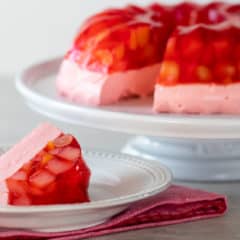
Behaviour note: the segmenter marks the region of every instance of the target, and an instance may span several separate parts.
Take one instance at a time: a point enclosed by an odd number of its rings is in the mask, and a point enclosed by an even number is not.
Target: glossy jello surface
[[[204,45],[213,40],[227,41],[229,45],[224,48],[233,48],[238,46],[231,45],[231,40],[236,37],[236,42],[240,42],[234,31],[239,33],[239,27],[234,30],[224,28],[217,26],[220,23],[229,22],[237,21],[236,18],[239,14],[239,5],[231,5],[221,2],[215,2],[205,5],[199,5],[186,2],[173,6],[167,6],[156,3],[146,7],[141,7],[133,5],[119,9],[110,9],[99,13],[86,20],[75,39],[71,48],[66,55],[66,58],[77,63],[81,69],[86,69],[97,72],[108,73],[140,68],[161,62],[166,49],[166,43],[172,32],[177,31],[180,35],[185,35],[186,39],[182,36],[184,43],[178,44],[177,49],[170,49],[174,51],[188,46],[186,55],[193,54],[198,50],[203,51],[196,44]],[[184,26],[186,27],[191,26],[198,29],[193,34],[189,28],[182,31],[177,29]],[[214,51],[219,51],[218,55],[221,55],[221,46],[214,49],[210,49],[209,55]],[[219,35],[223,36],[230,33],[230,35],[223,39]],[[204,27],[198,26],[203,23]],[[179,36],[175,32],[175,37]],[[207,46],[207,50],[212,47]],[[195,50],[189,51],[190,48]]]
[[[6,180],[6,186],[8,190],[8,203],[12,205],[38,205],[49,204],[72,203],[88,202],[89,200],[87,190],[89,182],[90,171],[84,162],[81,154],[81,150],[79,145],[75,138],[71,135],[62,134],[54,140],[47,143],[43,150],[38,153],[35,157],[25,164],[13,175]]]
[[[109,73],[109,72],[124,71],[130,69],[137,69],[160,62],[162,58],[168,36],[172,29],[172,21],[171,16],[167,14],[167,10],[163,8],[155,10],[156,7],[141,8],[136,6],[129,6],[124,9],[110,9],[98,14],[87,20],[80,30],[80,31],[74,42],[72,49],[67,53],[66,58],[74,61],[78,63],[80,68],[87,68],[88,70]]]
[[[240,67],[239,69],[240,61],[240,28],[229,21],[212,26],[202,24],[186,27],[178,27],[178,28],[168,41],[165,55],[162,64],[158,81],[158,83],[165,85],[175,85],[181,83],[207,83],[226,84],[238,82],[240,81]]]

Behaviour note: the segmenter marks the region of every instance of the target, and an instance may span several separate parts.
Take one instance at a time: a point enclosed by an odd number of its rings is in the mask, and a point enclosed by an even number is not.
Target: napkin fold
[[[227,201],[225,196],[216,193],[212,193],[196,189],[192,189],[184,186],[173,185],[165,191],[145,200],[135,203],[126,210],[102,224],[92,227],[84,229],[65,232],[53,233],[45,233],[25,231],[15,230],[16,231],[4,230],[0,231],[0,239],[37,239],[72,240],[76,239],[76,240],[121,232],[146,228],[155,227],[192,221],[220,216],[226,212],[227,208]]]

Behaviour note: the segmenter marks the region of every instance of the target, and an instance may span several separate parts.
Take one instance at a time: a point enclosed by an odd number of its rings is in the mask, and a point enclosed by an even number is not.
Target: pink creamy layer
[[[9,204],[8,203],[8,189],[5,181],[1,181],[3,182],[0,182],[0,206],[5,205]]]
[[[49,124],[45,123],[46,124],[42,124],[12,148],[10,150],[0,157],[0,204],[7,204],[8,197],[7,192],[8,191],[5,182],[6,179],[11,176],[26,163],[30,160],[40,151],[44,148],[49,141],[53,140],[58,137],[61,133],[61,131],[53,126]]]
[[[159,112],[186,113],[195,113],[206,114],[217,113],[236,114],[240,114],[240,86],[239,82],[234,84],[225,85],[205,84],[191,84],[187,85],[167,86],[158,85],[155,87],[154,100],[154,111]]]
[[[76,63],[71,62],[68,60],[64,60],[61,66],[60,70],[59,75],[56,82],[57,88],[60,94],[67,97],[70,100],[79,103],[89,105],[103,105],[115,103],[121,99],[133,96],[146,96],[152,94],[154,89],[155,81],[160,69],[160,64],[155,65],[136,70],[131,70],[124,72],[119,72],[110,74],[106,74],[93,72],[86,70],[80,69]]]

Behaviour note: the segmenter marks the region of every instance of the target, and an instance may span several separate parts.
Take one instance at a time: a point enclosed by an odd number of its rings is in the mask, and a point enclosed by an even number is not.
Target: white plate
[[[23,96],[30,107],[35,110],[49,117],[53,118],[73,124],[82,125],[99,128],[143,135],[189,138],[240,138],[240,116],[234,116],[214,115],[209,116],[162,114],[156,115],[151,112],[152,99],[140,99],[122,101],[122,103],[106,107],[85,107],[71,103],[58,96],[54,84],[61,59],[55,59],[40,63],[32,66],[23,71],[17,79],[16,84],[18,90]]]
[[[92,172],[89,190],[91,203],[39,206],[18,207],[12,206],[4,207],[0,207],[0,226],[3,228],[14,228],[41,231],[46,231],[50,232],[79,229],[95,225],[103,222],[125,209],[133,202],[147,198],[166,189],[171,182],[172,178],[170,171],[165,167],[159,163],[148,163],[138,158],[131,157],[127,155],[89,151],[84,151],[83,155]]]

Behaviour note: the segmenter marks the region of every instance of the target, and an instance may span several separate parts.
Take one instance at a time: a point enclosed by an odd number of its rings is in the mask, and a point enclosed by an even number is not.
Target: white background
[[[110,1],[106,0],[0,0],[0,73],[12,73],[33,62],[37,61],[64,53],[69,46],[80,24],[86,17],[100,9],[113,5],[122,5],[130,1],[120,0],[114,0]],[[140,1],[140,3],[149,1]]]
[[[70,0],[0,0],[0,73],[14,73],[27,65],[40,60],[54,56],[63,54],[69,46],[73,37],[82,21],[87,16],[103,8],[110,6],[114,6],[123,5],[127,3],[132,3],[136,2],[141,4],[145,4],[155,1],[153,0]],[[172,0],[168,0],[167,3],[177,2]]]

